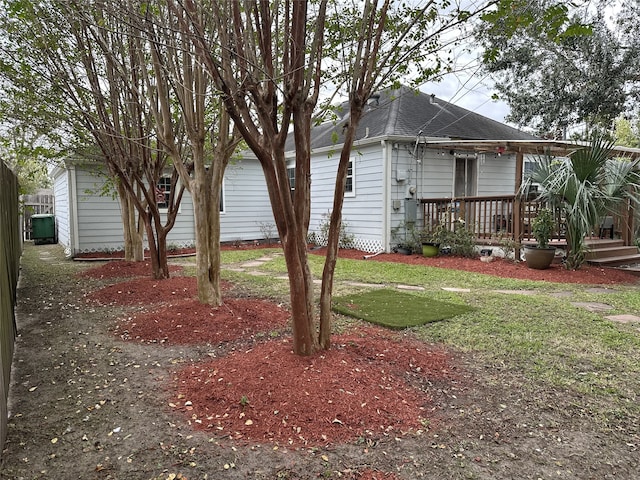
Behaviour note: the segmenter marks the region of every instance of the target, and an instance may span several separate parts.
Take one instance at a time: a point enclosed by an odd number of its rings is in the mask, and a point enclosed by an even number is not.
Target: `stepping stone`
[[[579,308],[583,308],[591,312],[603,312],[611,310],[615,308],[610,305],[602,303],[594,302],[572,302],[571,304]]]
[[[591,287],[593,288],[588,288],[584,291],[588,293],[601,294],[616,293],[616,290],[608,288],[602,287]]]
[[[445,291],[463,293],[470,293],[472,289],[466,288],[446,287],[442,287],[441,289]]]
[[[397,285],[396,289],[397,288],[401,290],[416,291],[423,291],[426,289],[425,288],[420,286],[402,285]]]
[[[248,262],[247,262],[241,265],[244,268],[253,268],[261,266],[265,263],[264,261],[256,260]]]
[[[559,292],[555,292],[550,294],[550,296],[558,298],[564,298],[571,297],[574,295],[573,292],[567,291],[563,291]]]
[[[358,282],[345,282],[346,285],[357,287],[361,287],[380,288],[384,288],[385,286],[386,285],[378,284],[374,284]]]
[[[621,314],[623,315],[618,315],[606,316],[605,318],[609,320],[621,323],[640,323],[640,317],[635,315],[627,314]]]
[[[521,295],[535,295],[536,293],[535,291],[529,290],[495,290],[496,293],[508,294]]]
[[[268,273],[254,270],[246,272],[250,275],[255,276],[266,276],[270,275],[269,273]]]

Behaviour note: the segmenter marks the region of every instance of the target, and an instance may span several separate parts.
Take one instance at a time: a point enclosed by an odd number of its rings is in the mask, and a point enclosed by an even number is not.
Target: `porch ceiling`
[[[452,140],[425,140],[423,144],[429,148],[474,150],[479,153],[495,152],[504,153],[543,154],[548,153],[554,156],[566,156],[580,148],[588,147],[590,143],[584,142],[562,141],[554,140]],[[622,156],[636,158],[640,157],[640,149],[620,146],[614,146],[613,151],[615,156]]]

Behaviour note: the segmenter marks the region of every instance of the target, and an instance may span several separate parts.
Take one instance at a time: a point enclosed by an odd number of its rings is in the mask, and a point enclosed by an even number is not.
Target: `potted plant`
[[[450,234],[443,223],[440,223],[430,230],[426,229],[422,231],[421,237],[422,253],[424,257],[430,257],[437,256],[440,252],[441,246],[446,245],[446,237]]]
[[[524,250],[526,263],[529,268],[538,269],[545,269],[550,266],[555,256],[555,247],[549,247],[549,241],[555,227],[551,210],[545,208],[540,210],[532,223],[532,236],[536,239],[537,245],[533,247],[525,247]]]
[[[397,253],[406,255],[410,255],[419,251],[420,243],[420,235],[413,222],[404,222],[391,230],[392,236],[397,242],[393,250]]]

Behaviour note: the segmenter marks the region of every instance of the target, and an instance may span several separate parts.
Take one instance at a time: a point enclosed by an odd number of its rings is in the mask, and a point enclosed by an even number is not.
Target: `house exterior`
[[[352,153],[343,210],[343,220],[354,247],[367,252],[391,251],[406,235],[408,228],[423,229],[460,219],[473,228],[477,238],[489,238],[506,233],[513,239],[521,240],[526,232],[524,207],[515,196],[526,168],[525,155],[546,152],[562,156],[576,147],[574,143],[543,140],[450,103],[407,87],[385,91],[372,95],[358,128]],[[123,238],[119,203],[115,196],[101,194],[109,182],[98,164],[69,160],[53,171],[56,216],[59,241],[72,256],[82,253],[123,249]],[[262,169],[256,158],[248,153],[227,168],[221,202],[221,242],[250,241],[277,234]],[[335,178],[344,126],[348,123],[348,104],[336,110],[338,119],[314,127],[312,131],[311,176],[311,212],[310,235],[322,244],[333,200]],[[185,247],[195,244],[193,208],[190,196],[186,191],[174,228],[168,235],[168,246]],[[295,167],[294,143],[290,137],[287,154],[292,181]]]
[[[522,175],[514,152],[497,145],[506,145],[510,142],[537,142],[538,138],[470,111],[407,87],[394,90],[387,90],[372,96],[358,128],[352,154],[343,210],[343,218],[354,247],[368,252],[389,251],[400,241],[407,225],[423,228],[428,224],[459,215],[466,221],[497,231],[502,227],[500,216],[509,214],[509,195],[513,197]],[[327,213],[331,208],[343,128],[348,121],[348,105],[343,105],[344,115],[335,121],[320,125],[312,130],[311,189],[312,202],[310,231],[319,236]],[[494,198],[490,207],[474,207],[476,211],[461,212],[459,198]],[[438,208],[428,215],[425,209],[427,198],[438,199]],[[478,149],[489,139],[491,143]]]
[[[73,256],[84,253],[124,250],[123,229],[118,198],[113,194],[103,167],[99,163],[74,160],[67,160],[52,171],[55,201],[55,210],[59,243],[63,245],[68,255]],[[233,162],[227,168],[224,179],[221,203],[221,242],[238,242],[265,238],[264,230],[274,224],[273,217],[261,167],[255,159],[245,158]],[[167,244],[178,248],[195,246],[195,232],[192,200],[190,194],[185,191],[175,225],[168,235]],[[274,226],[272,235],[276,236]]]

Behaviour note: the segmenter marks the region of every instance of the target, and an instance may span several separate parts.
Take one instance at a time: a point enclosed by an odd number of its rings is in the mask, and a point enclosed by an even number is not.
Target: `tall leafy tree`
[[[490,16],[477,32],[484,48],[485,69],[494,76],[498,93],[510,105],[510,113],[507,119],[522,126],[527,126],[546,136],[561,137],[568,128],[584,124],[588,130],[593,127],[611,128],[613,120],[628,108],[638,92],[637,72],[639,64],[640,43],[631,41],[637,30],[621,14],[617,22],[628,26],[628,32],[623,34],[621,28],[614,28],[605,17],[603,2],[598,3],[594,11],[591,1],[577,5],[555,0],[536,0],[524,2],[514,2],[512,13],[501,18]],[[520,19],[520,24],[514,28],[514,19]]]

